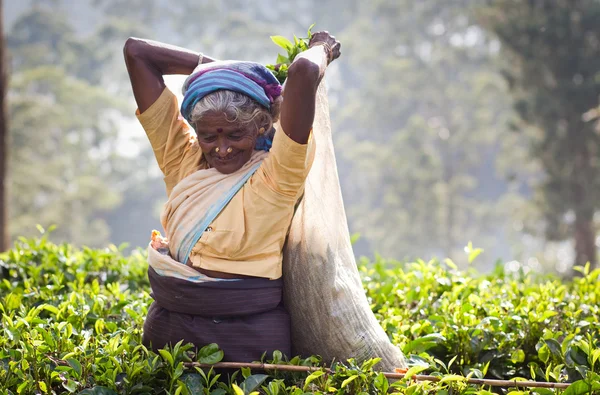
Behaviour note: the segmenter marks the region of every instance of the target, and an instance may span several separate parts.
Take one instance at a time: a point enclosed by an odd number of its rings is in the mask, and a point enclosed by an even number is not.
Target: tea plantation
[[[125,258],[115,246],[99,250],[52,244],[45,237],[18,241],[12,250],[0,256],[2,274],[0,286],[0,394],[228,394],[367,394],[390,393],[425,394],[484,394],[499,393],[522,394],[579,394],[600,393],[600,270],[581,269],[581,276],[567,283],[553,277],[505,273],[500,267],[491,275],[460,272],[451,261],[400,263],[391,261],[361,262],[360,268],[364,286],[375,313],[392,340],[409,356],[411,368],[405,379],[390,382],[372,367],[376,360],[358,366],[352,361],[332,367],[332,373],[321,370],[309,374],[239,370],[228,377],[187,365],[192,361],[215,363],[223,357],[215,345],[206,346],[196,355],[185,344],[154,354],[141,345],[141,330],[151,299],[143,254],[138,252]],[[566,390],[542,388],[504,388],[467,384],[465,377],[476,378],[531,380],[550,382],[577,382]],[[278,353],[264,360],[299,365],[319,365],[318,357],[283,361]],[[438,375],[442,379],[436,383],[409,380],[414,374]]]

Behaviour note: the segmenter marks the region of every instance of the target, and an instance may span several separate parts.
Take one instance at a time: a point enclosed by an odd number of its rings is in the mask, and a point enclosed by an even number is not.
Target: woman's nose
[[[227,149],[228,147],[224,144],[218,144],[216,149],[215,150],[215,151],[219,157],[223,158],[227,156],[228,154]]]

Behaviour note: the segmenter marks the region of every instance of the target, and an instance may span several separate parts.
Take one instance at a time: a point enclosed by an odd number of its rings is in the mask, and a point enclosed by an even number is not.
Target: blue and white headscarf
[[[185,81],[182,89],[184,97],[181,107],[181,114],[192,125],[191,114],[194,107],[202,98],[211,93],[220,90],[228,90],[241,93],[250,97],[264,107],[270,110],[272,104],[281,94],[282,87],[274,75],[264,66],[258,63],[241,61],[218,61],[199,65]],[[255,149],[269,151],[272,145],[272,133],[265,133],[258,137]]]

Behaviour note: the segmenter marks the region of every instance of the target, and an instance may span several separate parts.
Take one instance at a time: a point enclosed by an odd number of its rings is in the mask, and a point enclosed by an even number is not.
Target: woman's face
[[[251,126],[240,126],[239,124],[228,122],[223,113],[208,112],[202,116],[202,119],[196,123],[195,128],[199,144],[206,159],[209,165],[224,174],[230,174],[240,169],[252,156],[258,135],[258,131]]]

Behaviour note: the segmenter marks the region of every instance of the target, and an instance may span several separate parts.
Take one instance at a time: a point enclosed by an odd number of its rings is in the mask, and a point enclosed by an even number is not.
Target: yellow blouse
[[[279,129],[275,135],[270,153],[260,167],[206,230],[190,254],[190,259],[194,267],[221,272],[276,279],[282,276],[282,250],[292,218],[295,205],[302,192],[305,180],[313,161],[315,149],[313,138],[306,144],[297,144]],[[194,131],[183,121],[175,95],[166,87],[160,97],[141,115],[138,110],[136,114],[149,139],[159,166],[163,173],[168,196],[176,184],[190,173],[207,168]]]

